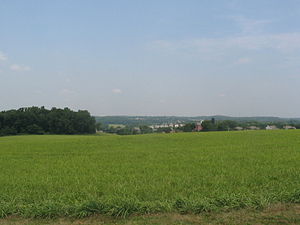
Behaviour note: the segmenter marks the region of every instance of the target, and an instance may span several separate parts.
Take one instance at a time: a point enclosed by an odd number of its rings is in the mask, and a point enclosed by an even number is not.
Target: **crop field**
[[[22,217],[48,218],[53,217],[83,217],[94,214],[100,214],[118,217],[124,217],[131,214],[172,213],[195,214],[209,212],[220,212],[236,209],[248,208],[260,209],[274,203],[300,203],[300,131],[290,131],[280,130],[275,131],[211,132],[120,136],[114,135],[101,136],[55,135],[0,137],[0,218],[15,215]]]

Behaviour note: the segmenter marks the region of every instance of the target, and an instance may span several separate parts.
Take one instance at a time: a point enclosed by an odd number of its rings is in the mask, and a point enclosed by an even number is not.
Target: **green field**
[[[133,213],[141,214],[154,213],[195,213],[224,211],[232,209],[249,208],[262,208],[276,202],[289,203],[300,203],[300,131],[290,131],[280,130],[275,131],[214,132],[200,133],[160,134],[121,136],[114,135],[102,136],[77,136],[55,135],[0,137],[0,217],[15,215],[23,217],[60,217],[67,216],[82,217],[94,214],[102,214],[114,216],[126,216]]]

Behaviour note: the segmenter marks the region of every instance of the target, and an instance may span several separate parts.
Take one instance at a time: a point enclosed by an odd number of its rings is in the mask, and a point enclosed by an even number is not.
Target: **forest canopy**
[[[50,111],[44,107],[27,107],[25,108],[21,108],[17,110],[12,110],[4,111],[0,112],[0,136],[8,135],[25,134],[88,134],[95,133],[96,123],[95,118],[91,116],[89,112],[85,110],[73,111],[68,108],[61,109],[53,107]]]

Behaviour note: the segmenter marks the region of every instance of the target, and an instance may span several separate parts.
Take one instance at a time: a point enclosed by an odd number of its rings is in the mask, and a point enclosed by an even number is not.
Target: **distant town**
[[[124,116],[122,117],[111,117],[107,120],[96,117],[96,120],[100,123],[98,132],[114,133],[122,135],[154,133],[168,133],[191,132],[223,131],[232,131],[255,130],[274,130],[283,129],[287,130],[300,128],[300,120],[296,119],[287,119],[272,117],[258,118],[233,118],[230,120],[226,117],[219,116],[198,120],[194,118],[185,118],[175,121],[176,117],[135,117],[137,118]]]
[[[217,116],[182,117],[168,116],[110,116],[102,117],[92,116],[88,111],[84,110],[73,111],[67,107],[62,109],[56,108],[47,109],[44,107],[38,107],[35,106],[9,110],[0,112],[0,136],[32,134],[86,134],[105,133],[123,135],[130,135],[154,133],[169,133],[192,132],[227,131],[260,130],[272,130],[283,129],[287,130],[294,129],[300,129],[300,118],[260,117],[239,117]]]

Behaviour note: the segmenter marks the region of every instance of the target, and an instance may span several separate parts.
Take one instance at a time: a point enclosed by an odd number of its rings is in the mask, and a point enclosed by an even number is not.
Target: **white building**
[[[278,128],[274,125],[267,125],[266,128],[266,130],[277,130]]]
[[[282,128],[287,130],[290,129],[296,129],[296,127],[287,125]]]

